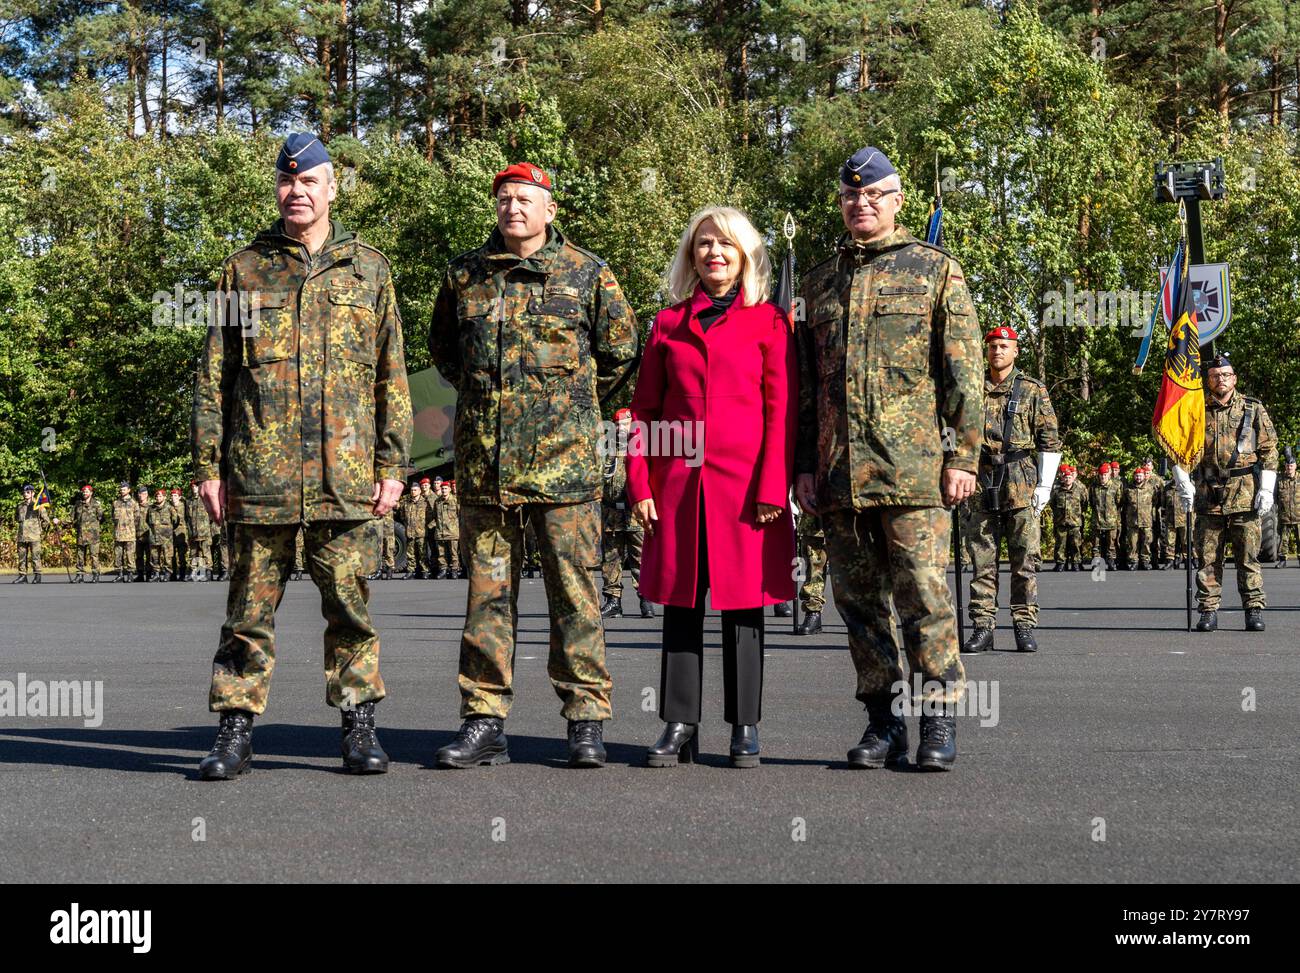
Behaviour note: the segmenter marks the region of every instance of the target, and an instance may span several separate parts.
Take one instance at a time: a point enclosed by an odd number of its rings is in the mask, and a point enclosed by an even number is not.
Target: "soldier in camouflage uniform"
[[[626,559],[640,603],[640,613],[643,618],[656,617],[653,605],[640,595],[640,568],[645,532],[631,510],[627,497],[626,451],[632,416],[631,409],[621,409],[615,414],[616,430],[616,444],[604,461],[604,486],[602,496],[603,551],[602,572],[604,583],[601,613],[603,617],[621,617],[623,613],[621,603],[623,588],[621,580],[624,560]]]
[[[159,488],[156,492],[154,502],[150,504],[146,516],[150,537],[151,566],[154,573],[153,581],[164,582],[171,579],[170,571],[173,553],[173,533],[175,525],[175,516],[167,498],[167,490]]]
[[[34,485],[28,484],[23,487],[23,500],[16,508],[15,519],[17,526],[17,560],[18,574],[12,583],[29,583],[28,572],[32,572],[31,583],[41,583],[42,555],[42,540],[44,531],[50,527],[50,515],[44,506],[37,507]]]
[[[1124,495],[1124,516],[1128,531],[1128,560],[1125,570],[1150,570],[1151,543],[1154,529],[1154,511],[1159,499],[1159,493],[1155,481],[1151,479],[1151,471],[1144,465],[1135,468],[1133,482],[1126,489]]]
[[[189,581],[189,538],[182,493],[179,488],[173,488],[170,492],[170,505],[173,516],[174,533],[173,538],[173,549],[170,567],[172,581]]]
[[[184,515],[190,542],[190,549],[188,567],[190,571],[189,580],[194,581],[205,580],[211,577],[211,555],[210,551],[212,532],[211,522],[199,492],[199,484],[191,483],[192,495],[185,500]]]
[[[903,647],[914,678],[922,678],[921,739],[915,758],[922,769],[947,770],[955,763],[955,707],[965,690],[952,597],[946,578],[951,529],[950,507],[972,493],[982,431],[978,320],[960,265],[941,248],[921,242],[895,223],[903,202],[898,173],[879,150],[867,146],[841,167],[839,201],[846,230],[833,255],[808,271],[800,287],[805,320],[796,325],[800,364],[796,494],[801,510],[821,517],[837,609],[848,629],[850,653],[857,672],[856,695],[870,714],[867,730],[847,756],[851,767],[870,768],[907,762],[906,722],[891,706],[903,676],[902,657],[890,617],[895,606],[901,619]]]
[[[209,512],[209,520],[212,539],[211,551],[213,562],[213,570],[211,576],[213,580],[226,580],[228,576],[228,566],[229,560],[226,525],[217,521]]]
[[[1094,555],[1102,560],[1109,570],[1117,569],[1116,559],[1118,551],[1117,538],[1120,522],[1120,511],[1123,492],[1122,484],[1118,480],[1116,464],[1106,461],[1098,468],[1099,480],[1091,489],[1090,502],[1094,540]]]
[[[799,516],[796,529],[798,552],[805,570],[805,578],[799,590],[799,596],[804,614],[794,634],[801,635],[812,635],[820,633],[823,629],[821,614],[825,604],[825,588],[827,559],[826,546],[826,535],[820,518],[815,513],[805,512]]]
[[[430,511],[419,484],[413,484],[410,489],[410,495],[399,505],[395,516],[404,526],[407,544],[407,559],[405,579],[423,579],[433,573],[425,571],[425,558],[427,527]]]
[[[1197,631],[1216,631],[1226,542],[1232,544],[1237,568],[1237,583],[1249,631],[1263,631],[1266,600],[1258,559],[1261,538],[1260,519],[1273,506],[1278,455],[1278,438],[1263,402],[1237,392],[1235,370],[1225,354],[1211,360],[1206,371],[1209,390],[1206,403],[1204,454],[1189,480],[1179,467],[1175,471],[1184,503],[1195,483],[1196,547],[1201,566],[1196,578],[1200,616]]]
[[[392,510],[378,519],[376,524],[379,541],[379,559],[376,572],[370,577],[391,580],[395,564],[396,538],[395,525]]]
[[[136,530],[136,581],[141,582],[151,580],[153,573],[151,569],[151,539],[148,522],[149,511],[153,505],[151,501],[148,487],[142,485],[137,489]]]
[[[1051,502],[1055,535],[1055,571],[1067,570],[1078,571],[1082,568],[1084,515],[1088,500],[1086,488],[1077,480],[1077,471],[1073,465],[1062,465],[1060,469],[1061,479],[1053,491]]]
[[[1185,566],[1185,559],[1188,555],[1186,540],[1188,517],[1192,518],[1193,532],[1195,523],[1194,514],[1186,511],[1183,504],[1179,502],[1177,483],[1171,478],[1163,487],[1159,501],[1161,505],[1164,535],[1163,546],[1164,556],[1160,565],[1161,570]]]
[[[128,583],[135,580],[136,517],[138,508],[130,493],[129,483],[122,481],[119,485],[119,496],[113,501],[112,512],[114,531],[114,567],[116,571],[115,583]]]
[[[460,559],[460,508],[448,481],[444,481],[441,487],[439,496],[435,499],[433,513],[435,545],[438,561],[437,580],[459,578],[462,570],[462,563]]]
[[[73,582],[84,582],[86,574],[90,574],[91,583],[99,582],[99,549],[104,510],[102,503],[93,496],[93,487],[88,484],[82,487],[80,502],[76,503],[72,512],[72,520],[76,533],[77,542],[76,555],[76,574]]]
[[[438,766],[466,766],[508,759],[503,722],[511,708],[518,592],[526,522],[534,524],[551,618],[549,674],[569,723],[569,766],[601,766],[605,760],[601,722],[611,717],[610,688],[599,602],[601,461],[599,454],[600,408],[634,372],[638,354],[637,324],[613,273],[601,259],[570,242],[552,223],[557,209],[546,172],[520,163],[504,170],[492,181],[498,224],[483,247],[454,258],[446,272],[433,314],[429,340],[432,362],[458,393],[454,438],[462,540],[468,556],[469,587],[459,675],[464,723],[455,741],[438,751]]]
[[[1277,552],[1275,567],[1280,568],[1285,566],[1290,545],[1294,540],[1298,556],[1300,556],[1300,480],[1297,476],[1297,465],[1291,446],[1286,446],[1286,464],[1278,479],[1276,490],[1276,500],[1279,510],[1277,520],[1278,525]]]
[[[1010,607],[1018,652],[1033,652],[1038,648],[1033,632],[1038,620],[1037,571],[1040,561],[1040,516],[1049,501],[1060,458],[1061,443],[1056,416],[1045,386],[1014,367],[1018,349],[1018,334],[1010,327],[998,327],[985,336],[990,367],[985,382],[984,434],[977,490],[971,504],[970,528],[973,575],[970,585],[969,614],[974,629],[961,651],[978,652],[993,649],[999,582],[998,568],[1001,540],[1006,539],[1011,578]]]
[[[274,621],[292,567],[295,537],[304,530],[306,561],[327,623],[324,635],[325,701],[342,710],[341,749],[344,767],[351,773],[383,773],[389,762],[375,734],[375,703],[387,695],[379,669],[380,641],[368,611],[369,589],[365,579],[374,562],[374,519],[390,513],[402,493],[413,429],[400,320],[389,261],[328,216],[338,184],[325,147],[311,134],[295,133],[287,139],[276,161],[279,221],[225,261],[218,290],[223,300],[200,356],[193,410],[193,459],[205,505],[217,523],[232,522],[228,608],[213,665],[208,707],[222,716],[216,744],[199,766],[203,779],[228,779],[248,768],[253,717],[264,712],[275,658]]]

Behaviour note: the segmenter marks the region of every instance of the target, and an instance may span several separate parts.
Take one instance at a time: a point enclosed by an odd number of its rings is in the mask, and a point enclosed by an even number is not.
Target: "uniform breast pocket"
[[[930,355],[930,317],[931,309],[928,291],[924,286],[887,285],[880,288],[876,295],[872,322],[879,365],[916,369],[927,369]]]
[[[458,303],[458,319],[460,324],[459,350],[462,367],[469,372],[479,371],[496,372],[498,356],[498,303],[495,299],[464,297]]]
[[[330,345],[334,350],[349,349],[368,349],[372,362],[376,340],[377,318],[375,308],[377,301],[377,290],[370,282],[353,278],[344,278],[331,281],[328,291],[330,307]]]
[[[841,305],[833,302],[814,306],[809,318],[809,326],[811,330],[816,367],[819,377],[825,378],[836,372],[842,372],[844,364],[844,352],[842,336],[843,326],[843,317]]]
[[[268,291],[251,291],[246,306],[247,318],[241,317],[240,324],[245,346],[245,362],[253,366],[289,358],[296,350],[293,308],[293,294],[287,291]]]
[[[528,308],[531,322],[530,339],[524,351],[525,368],[538,371],[574,371],[580,363],[579,328],[584,319],[583,307],[575,294],[548,294],[543,297],[530,299]]]

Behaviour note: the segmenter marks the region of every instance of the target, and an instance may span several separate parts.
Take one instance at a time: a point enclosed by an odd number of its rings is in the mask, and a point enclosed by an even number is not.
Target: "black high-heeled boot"
[[[651,767],[667,767],[698,762],[699,748],[698,725],[675,722],[668,722],[658,741],[647,752],[647,765]]]
[[[749,768],[758,766],[760,762],[759,753],[759,743],[756,725],[735,724],[732,729],[730,748],[730,759],[733,767],[742,768]]]

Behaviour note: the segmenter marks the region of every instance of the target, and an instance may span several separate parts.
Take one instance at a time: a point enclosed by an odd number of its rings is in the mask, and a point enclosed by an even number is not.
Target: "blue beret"
[[[869,146],[861,149],[846,161],[840,172],[840,182],[855,187],[865,187],[897,172],[890,160],[877,148]]]
[[[313,133],[293,133],[285,140],[276,162],[277,170],[291,174],[300,174],[329,161],[330,157],[319,139]]]

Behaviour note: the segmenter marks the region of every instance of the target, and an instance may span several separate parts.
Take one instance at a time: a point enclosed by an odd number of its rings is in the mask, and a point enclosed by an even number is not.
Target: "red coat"
[[[644,539],[639,590],[650,602],[692,608],[696,602],[700,490],[704,493],[711,603],[714,609],[752,608],[793,599],[794,538],[788,499],[792,476],[798,395],[795,347],[787,314],[771,302],[743,308],[743,289],[731,307],[704,332],[696,315],[710,305],[709,295],[699,286],[693,297],[657,314],[643,356],[631,408],[636,421],[628,444],[628,503],[654,498],[658,516],[655,532]],[[675,421],[703,431],[703,457],[646,455],[667,438],[656,432],[644,443],[642,423]],[[757,524],[755,504],[761,501],[786,511],[769,525]]]

